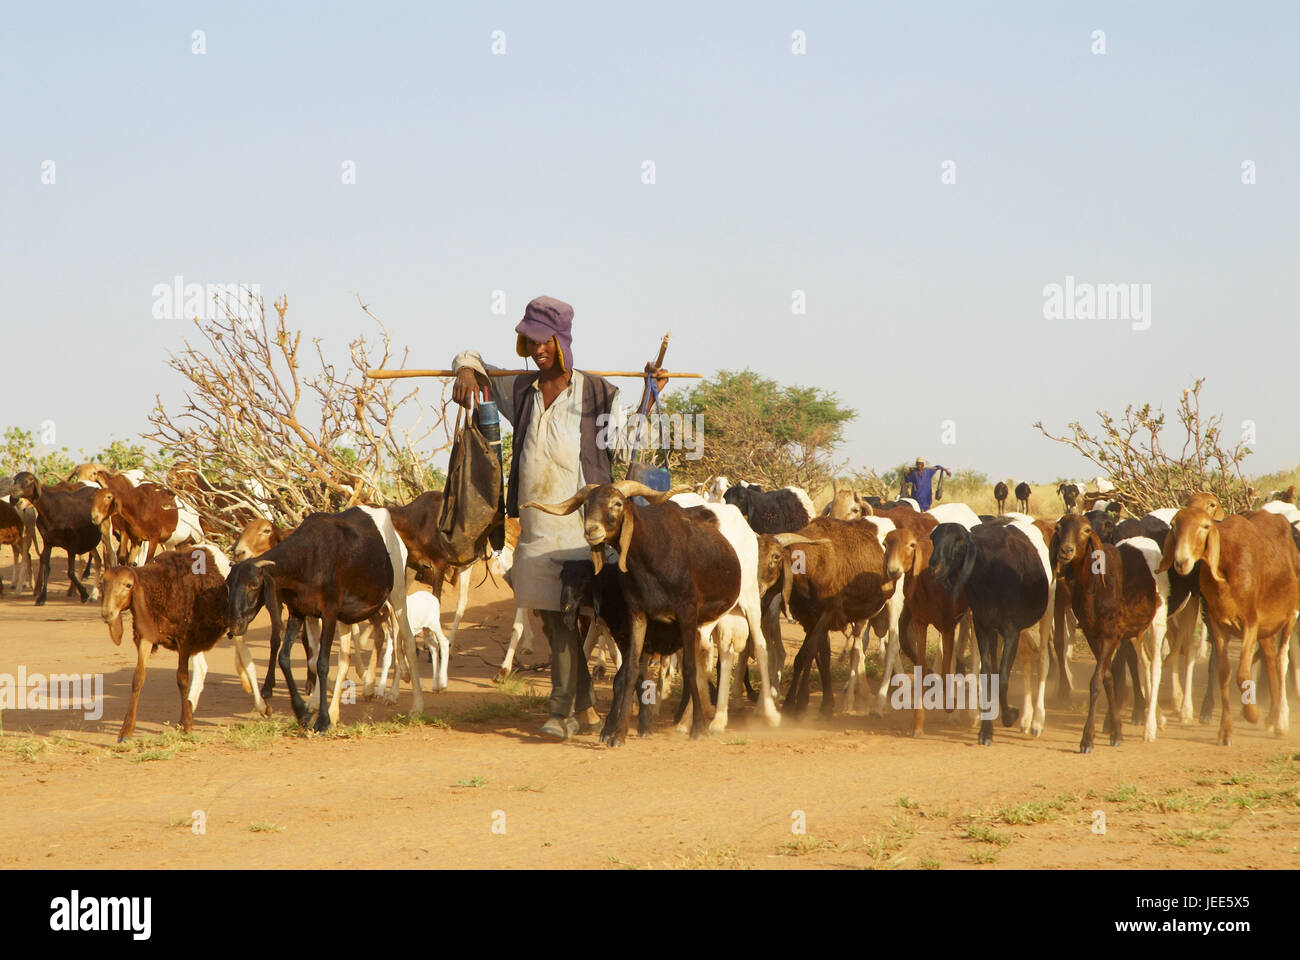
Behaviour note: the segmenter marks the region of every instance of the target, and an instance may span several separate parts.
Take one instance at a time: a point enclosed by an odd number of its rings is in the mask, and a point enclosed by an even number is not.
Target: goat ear
[[[1162,556],[1161,561],[1156,571],[1157,574],[1166,572],[1172,567],[1176,548],[1178,535],[1176,526],[1172,526],[1165,538],[1162,549]]]
[[[627,555],[632,541],[634,526],[634,517],[635,511],[631,509],[624,509],[619,537],[619,553],[618,564],[620,571],[627,572]]]
[[[965,551],[960,571],[954,581],[952,594],[955,603],[958,594],[963,588],[973,572],[976,561],[976,545],[968,533],[964,539]]]
[[[540,510],[546,513],[559,516],[571,514],[585,503],[592,491],[600,485],[592,483],[587,485],[567,500],[557,504],[543,504],[536,501],[530,501],[522,505],[525,508],[532,508]]]
[[[603,568],[604,562],[604,544],[590,549],[590,556],[594,569],[595,574],[599,574]]]
[[[1211,525],[1207,535],[1204,555],[1202,559],[1206,564],[1213,578],[1220,583],[1226,582],[1219,569],[1220,557],[1220,536],[1217,526]]]
[[[917,540],[914,546],[914,554],[912,566],[912,573],[914,577],[920,577],[928,565],[929,555],[931,550],[926,549],[927,541]],[[932,549],[932,542],[930,545]]]
[[[1049,559],[1049,564],[1054,573],[1058,568],[1059,555],[1060,547],[1060,533],[1058,528],[1054,533],[1048,545]]]

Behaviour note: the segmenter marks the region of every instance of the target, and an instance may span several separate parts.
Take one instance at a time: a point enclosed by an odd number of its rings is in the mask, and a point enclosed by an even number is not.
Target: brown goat
[[[1216,523],[1211,514],[1197,507],[1184,507],[1173,517],[1159,570],[1173,569],[1187,575],[1199,561],[1199,584],[1217,657],[1219,687],[1222,700],[1219,743],[1231,744],[1232,724],[1230,712],[1227,643],[1229,636],[1241,637],[1241,647],[1237,675],[1238,688],[1242,690],[1243,716],[1251,724],[1260,720],[1249,673],[1258,647],[1263,656],[1271,695],[1270,726],[1275,735],[1282,735],[1289,727],[1289,709],[1286,701],[1285,676],[1289,638],[1300,608],[1300,558],[1288,522],[1279,515],[1262,511],[1230,516]]]
[[[887,529],[870,519],[846,521],[818,518],[797,533],[810,540],[830,540],[829,544],[803,549],[804,569],[792,568],[783,592],[789,597],[789,609],[806,633],[795,659],[784,708],[797,717],[807,706],[812,661],[815,657],[822,680],[822,715],[833,713],[833,693],[831,688],[829,630],[843,630],[850,623],[872,621],[879,634],[887,633],[890,617],[889,602],[896,592],[896,582],[885,573],[883,539]]]
[[[913,529],[897,528],[885,536],[885,573],[892,579],[902,578],[903,595],[911,638],[912,658],[922,671],[922,681],[928,666],[926,651],[928,627],[932,626],[940,632],[942,645],[942,672],[945,676],[951,673],[956,630],[969,608],[962,589],[955,595],[939,586],[928,566],[933,544],[927,533],[919,536]],[[913,693],[914,711],[913,736],[922,735],[924,728],[924,699],[919,690]],[[883,687],[888,688],[888,678]]]
[[[152,559],[159,546],[175,546],[187,541],[203,542],[203,535],[196,516],[182,518],[175,495],[168,489],[152,482],[133,485],[123,475],[96,468],[92,477],[104,490],[96,499],[94,519],[102,531],[105,520],[110,517],[120,517],[123,531],[137,544],[136,553],[137,562],[147,562]],[[139,555],[142,548],[145,552],[143,559]]]
[[[260,556],[288,536],[295,528],[283,528],[266,519],[254,518],[246,523],[237,540],[232,555],[235,563],[249,558]]]
[[[1004,482],[1000,481],[994,485],[994,495],[997,505],[998,516],[1002,515],[1005,511],[1005,504],[1010,492],[1008,485]]]
[[[207,670],[204,653],[213,648],[227,628],[228,594],[225,580],[230,566],[214,547],[199,548],[207,555],[199,564],[199,550],[167,552],[141,567],[124,566],[106,570],[102,581],[101,615],[115,644],[122,643],[122,614],[129,610],[132,616],[133,640],[137,648],[137,660],[128,707],[119,732],[119,743],[134,731],[139,700],[150,656],[159,646],[178,652],[177,683],[181,699],[180,729],[189,733]],[[253,693],[259,712],[267,712],[258,694],[253,664],[241,637],[236,639],[236,657],[244,690]]]
[[[1163,612],[1163,602],[1148,560],[1141,550],[1129,544],[1104,544],[1094,531],[1087,517],[1072,514],[1062,517],[1051,545],[1057,572],[1068,566],[1071,578],[1070,591],[1072,609],[1097,661],[1090,687],[1089,710],[1080,745],[1080,753],[1090,753],[1093,749],[1096,702],[1103,683],[1107,697],[1111,746],[1122,743],[1119,703],[1112,668],[1113,657],[1124,641],[1135,641],[1153,624],[1158,611]],[[1161,616],[1155,642],[1154,661],[1156,669],[1150,708],[1153,714],[1165,622]],[[1154,733],[1148,729],[1149,739],[1154,739]]]

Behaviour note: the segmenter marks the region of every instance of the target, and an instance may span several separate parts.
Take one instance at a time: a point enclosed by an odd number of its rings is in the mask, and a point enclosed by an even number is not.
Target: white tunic
[[[575,370],[566,389],[546,409],[538,384],[532,385],[535,392],[520,467],[519,485],[520,529],[511,575],[517,606],[539,610],[559,611],[561,590],[560,563],[566,560],[582,560],[590,557],[584,534],[584,509],[558,517],[532,508],[521,509],[530,500],[550,504],[566,501],[584,485],[580,461],[583,374]]]
[[[539,384],[534,383],[531,416],[519,462],[520,533],[509,578],[519,607],[555,611],[560,610],[561,562],[588,559],[590,555],[583,533],[585,510],[581,508],[568,516],[555,516],[531,508],[522,509],[526,502],[559,503],[569,499],[586,484],[580,464],[581,427],[584,374],[575,369],[566,389],[545,410]],[[476,351],[464,351],[456,355],[452,367],[470,366],[479,374],[480,383],[487,385],[492,399],[498,403],[503,418],[514,424],[513,377],[489,378],[485,371],[496,368],[484,363]],[[612,399],[610,420],[605,432],[614,441],[613,459],[624,462],[630,458],[638,423],[630,422],[616,392]]]

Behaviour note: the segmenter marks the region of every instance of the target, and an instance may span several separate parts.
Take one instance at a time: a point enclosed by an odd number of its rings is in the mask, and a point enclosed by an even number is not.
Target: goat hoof
[[[1029,733],[1030,732],[1030,736],[1037,737],[1041,736],[1044,727],[1041,722],[1031,725]]]
[[[500,683],[506,680],[510,674],[511,671],[505,668],[501,668],[494,674],[493,681],[496,683]]]
[[[1082,754],[1091,754],[1093,749],[1091,744],[1087,743],[1080,744],[1079,753]]]
[[[1122,737],[1118,734],[1113,734],[1110,739],[1110,744],[1113,748],[1119,746],[1122,742]]]
[[[44,597],[36,599],[35,604],[37,606],[42,606],[46,604],[46,601]]]
[[[1232,743],[1231,737],[1220,737],[1220,745],[1226,747],[1231,747]]]
[[[1003,711],[1002,721],[1004,726],[1008,727],[1014,725],[1019,719],[1021,712],[1019,708],[1012,706],[1007,706]]]

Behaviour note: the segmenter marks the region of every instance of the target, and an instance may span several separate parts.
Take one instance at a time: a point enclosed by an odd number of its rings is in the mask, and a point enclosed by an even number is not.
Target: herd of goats
[[[651,734],[656,707],[679,677],[678,729],[695,737],[725,729],[732,686],[741,686],[770,726],[806,710],[814,661],[820,674],[822,714],[833,712],[830,632],[846,635],[848,710],[861,692],[881,714],[906,687],[914,734],[922,734],[927,706],[979,720],[978,743],[992,744],[994,718],[1036,737],[1045,727],[1048,676],[1055,670],[1060,706],[1072,702],[1071,643],[1081,630],[1095,657],[1080,751],[1091,752],[1099,694],[1105,689],[1110,744],[1121,743],[1127,672],[1132,684],[1132,719],[1151,742],[1165,723],[1158,706],[1163,666],[1168,665],[1179,720],[1193,723],[1192,673],[1208,634],[1210,671],[1199,720],[1209,722],[1218,690],[1221,744],[1231,744],[1233,703],[1256,724],[1256,668],[1266,677],[1270,731],[1281,736],[1289,726],[1286,686],[1300,607],[1300,513],[1292,497],[1229,516],[1215,495],[1202,492],[1141,516],[1127,516],[1106,491],[1058,487],[1066,509],[1054,522],[1027,516],[1028,485],[1015,488],[1021,511],[1006,513],[1007,485],[995,487],[998,515],[978,515],[964,503],[944,503],[923,511],[912,499],[883,500],[837,486],[821,511],[799,487],[769,490],[719,477],[707,484],[656,491],[633,481],[587,486],[560,504],[525,503],[522,508],[566,516],[580,509],[589,558],[563,563],[560,607],[566,620],[584,632],[588,657],[599,642],[615,661],[613,696],[600,736],[611,747],[624,743],[635,700],[641,736]],[[288,530],[221,496],[203,500],[243,527],[230,559],[213,543],[218,528],[192,504],[212,488],[194,465],[181,463],[158,484],[138,473],[83,463],[66,482],[44,483],[28,471],[0,481],[0,544],[13,547],[13,589],[46,601],[52,549],[67,553],[70,596],[98,600],[111,637],[119,645],[129,610],[138,659],[119,739],[130,737],[150,655],[160,647],[177,652],[182,730],[190,730],[207,668],[204,656],[224,635],[233,639],[240,683],[267,716],[278,664],[299,722],[322,732],[338,720],[340,696],[353,656],[368,651],[364,693],[396,703],[402,681],[410,684],[414,714],[424,710],[416,637],[427,643],[435,692],[447,688],[450,647],[466,606],[471,568],[451,565],[436,527],[443,494],[429,490],[407,504],[314,513]],[[246,627],[263,608],[272,622],[268,670],[261,686],[245,643]],[[509,674],[518,643],[540,632],[536,612],[518,609],[501,672]],[[786,663],[781,617],[797,622],[805,632],[781,699]],[[867,629],[882,640],[882,678],[874,694],[866,684]],[[459,585],[450,639],[441,628],[441,587]],[[519,521],[507,520],[507,547],[490,562],[508,573]],[[308,669],[303,692],[290,669],[295,641],[306,650]],[[1009,704],[1010,678],[1018,658],[1023,675],[1023,705]],[[324,702],[335,639],[340,652],[330,704]],[[1231,638],[1241,642],[1234,683],[1227,651]],[[941,637],[936,663],[926,652],[930,627]],[[749,659],[758,664],[759,688],[753,689]],[[901,672],[903,655],[915,665],[911,675]],[[90,555],[79,579],[76,560]],[[34,584],[32,550],[40,556]]]

